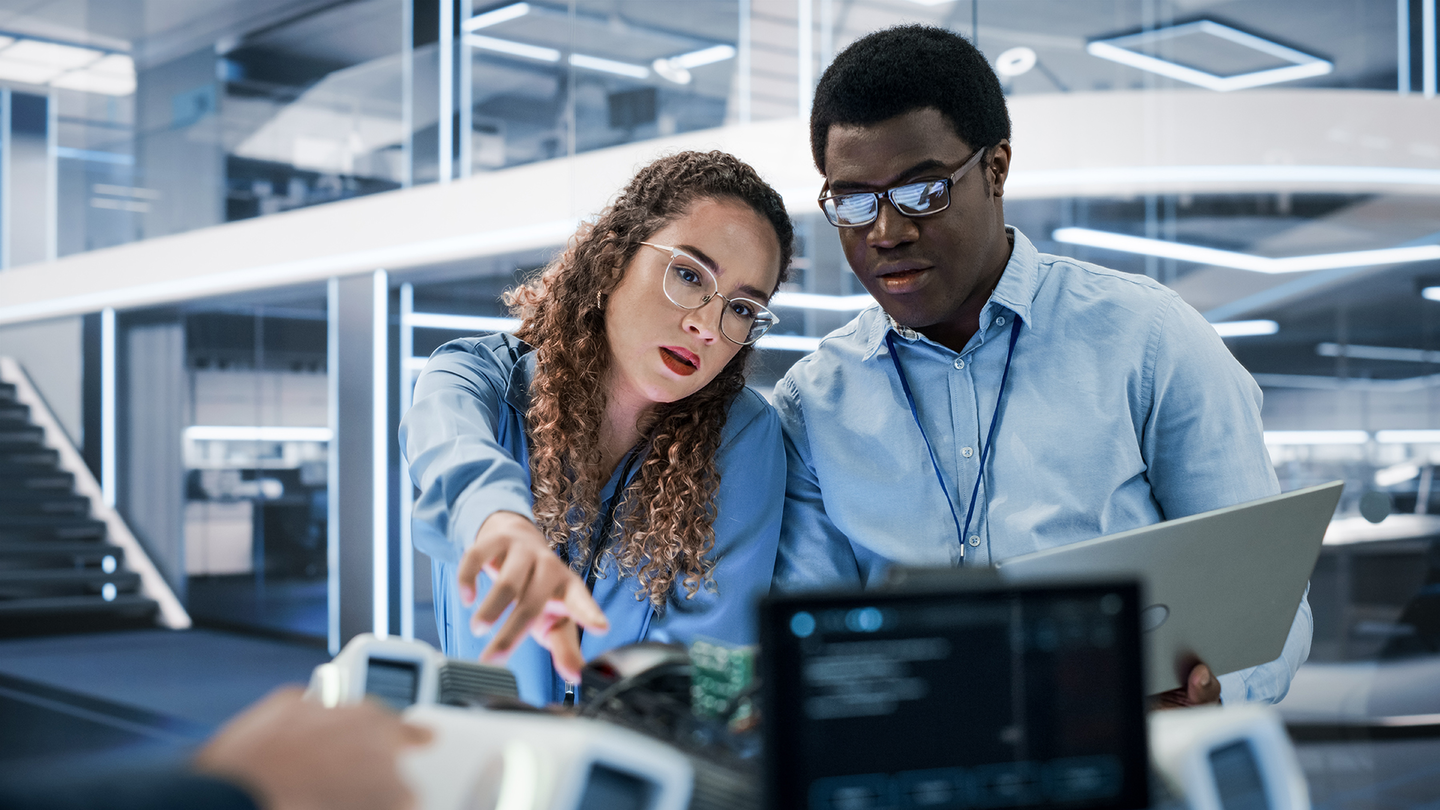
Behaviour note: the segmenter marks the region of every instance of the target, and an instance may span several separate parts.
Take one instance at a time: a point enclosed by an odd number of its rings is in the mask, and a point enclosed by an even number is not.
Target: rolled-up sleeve
[[[713,571],[714,591],[703,587],[692,596],[686,597],[684,587],[677,584],[663,614],[653,617],[647,635],[650,640],[687,643],[700,636],[735,644],[755,644],[758,635],[756,603],[768,592],[774,571],[785,491],[786,464],[779,421],[773,409],[758,394],[747,388],[731,410],[725,432],[730,435],[716,455],[720,482],[716,493],[715,544],[711,557],[717,562]]]
[[[514,434],[517,427],[505,424],[524,417],[511,413],[506,398],[509,375],[482,346],[470,351],[464,345],[446,344],[433,355],[416,383],[414,403],[401,422],[400,440],[414,486],[420,491],[413,510],[414,546],[436,560],[455,564],[463,551],[471,545],[482,523],[497,510],[514,512],[533,519],[528,470],[519,448],[520,436],[508,435],[509,443],[501,442],[501,434]]]

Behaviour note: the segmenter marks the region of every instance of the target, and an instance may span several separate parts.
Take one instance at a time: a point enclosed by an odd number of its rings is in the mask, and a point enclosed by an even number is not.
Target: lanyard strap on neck
[[[926,446],[935,475],[949,507],[958,534],[962,564],[965,557],[968,532],[974,513],[980,483],[983,477],[988,454],[992,446],[1001,406],[1021,322],[1019,316],[1012,316],[1008,353],[995,405],[986,439],[982,445],[975,484],[972,491],[963,528],[959,520],[958,513],[948,490],[938,459],[918,414],[918,408],[896,350],[893,330],[887,331],[885,340],[913,418]]]

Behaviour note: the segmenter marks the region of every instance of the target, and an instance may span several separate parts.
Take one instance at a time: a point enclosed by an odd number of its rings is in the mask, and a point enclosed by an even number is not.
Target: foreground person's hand
[[[1150,709],[1160,710],[1189,707],[1210,704],[1218,704],[1220,700],[1221,686],[1207,665],[1198,662],[1191,670],[1185,686],[1150,696]]]
[[[398,715],[372,703],[329,708],[302,699],[302,690],[293,687],[278,690],[227,723],[194,758],[195,770],[222,778],[246,789],[259,806],[268,810],[312,810],[329,807],[386,810],[411,807],[414,799],[398,774],[397,757],[406,746],[429,742],[430,731],[403,723]]]
[[[461,557],[458,574],[461,599],[468,607],[476,598],[475,579],[482,570],[492,579],[492,587],[471,618],[471,631],[478,636],[489,630],[512,602],[515,608],[481,653],[482,662],[502,663],[525,632],[550,651],[556,670],[568,681],[577,682],[585,660],[580,652],[578,626],[601,635],[608,630],[608,620],[588,591],[586,583],[552,552],[546,539],[533,522],[521,515],[500,511],[487,518],[477,534],[476,542]]]

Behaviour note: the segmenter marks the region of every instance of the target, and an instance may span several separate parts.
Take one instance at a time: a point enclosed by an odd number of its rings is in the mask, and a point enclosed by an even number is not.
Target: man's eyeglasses
[[[722,335],[732,342],[741,345],[751,345],[778,323],[778,318],[762,304],[747,298],[731,298],[719,293],[717,280],[713,272],[701,261],[676,247],[647,242],[639,243],[669,253],[671,257],[663,276],[662,289],[669,300],[677,306],[689,310],[699,309],[718,296],[725,304],[719,321]]]
[[[951,200],[950,189],[956,183],[982,159],[985,149],[978,149],[950,177],[906,183],[878,192],[861,192],[831,195],[822,194],[818,201],[828,220],[837,227],[860,227],[873,223],[878,217],[881,196],[887,197],[898,212],[908,217],[922,217],[938,213],[948,208]]]

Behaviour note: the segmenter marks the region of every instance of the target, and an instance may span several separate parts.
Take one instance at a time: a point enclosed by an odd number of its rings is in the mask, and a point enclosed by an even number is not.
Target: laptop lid
[[[1217,675],[1272,661],[1280,656],[1344,483],[1335,481],[1146,527],[1003,560],[996,565],[1002,577],[1008,581],[1049,580],[1065,576],[1137,576],[1144,584],[1145,605],[1141,620],[1147,643],[1146,691],[1151,694],[1176,688],[1196,661],[1205,661]]]
[[[761,653],[767,806],[789,810],[897,810],[903,808],[1005,807],[1136,808],[1148,806],[1147,761],[1136,584],[1009,585],[993,579],[945,588],[773,596],[761,605]]]

